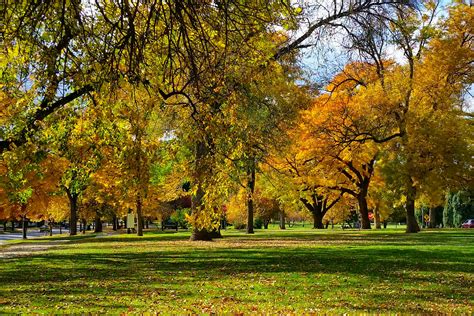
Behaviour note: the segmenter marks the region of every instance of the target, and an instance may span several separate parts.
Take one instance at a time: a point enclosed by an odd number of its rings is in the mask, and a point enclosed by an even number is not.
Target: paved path
[[[10,232],[0,233],[0,245],[4,244],[9,240],[15,240],[22,239],[22,233],[21,231],[19,232],[12,233]],[[29,229],[27,232],[27,238],[30,239],[34,239],[46,236],[49,235],[44,232],[39,232],[39,230],[35,229]],[[53,229],[53,236],[59,234],[59,229]],[[62,234],[68,233],[68,230],[64,229],[62,229]]]

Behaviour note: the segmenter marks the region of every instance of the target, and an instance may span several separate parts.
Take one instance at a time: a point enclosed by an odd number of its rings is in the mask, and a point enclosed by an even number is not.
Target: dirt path
[[[0,259],[19,257],[32,255],[34,253],[44,251],[51,248],[59,246],[70,241],[66,240],[56,240],[58,241],[53,241],[33,243],[23,243],[7,245],[0,247]]]

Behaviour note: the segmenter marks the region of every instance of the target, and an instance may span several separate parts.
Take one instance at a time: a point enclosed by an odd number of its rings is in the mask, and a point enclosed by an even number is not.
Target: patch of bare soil
[[[19,257],[28,256],[34,253],[44,251],[51,248],[58,246],[68,241],[59,240],[61,241],[53,241],[46,243],[32,243],[14,244],[0,248],[0,259]]]

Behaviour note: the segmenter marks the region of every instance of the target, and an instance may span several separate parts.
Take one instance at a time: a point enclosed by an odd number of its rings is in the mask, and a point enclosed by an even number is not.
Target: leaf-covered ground
[[[55,243],[55,247],[46,247],[41,251],[0,259],[0,314],[11,313],[129,313],[158,312],[166,314],[213,313],[261,313],[284,314],[352,312],[411,313],[431,314],[435,312],[461,314],[472,314],[474,310],[474,230],[450,230],[426,231],[413,235],[404,234],[401,230],[369,231],[339,231],[288,230],[284,231],[258,231],[253,237],[234,231],[224,232],[225,238],[211,242],[188,242],[189,233],[148,233],[142,238],[126,235],[97,238],[92,235],[69,238],[63,243],[56,238],[27,242],[44,244]],[[13,243],[0,247],[0,252],[6,252],[22,244]]]

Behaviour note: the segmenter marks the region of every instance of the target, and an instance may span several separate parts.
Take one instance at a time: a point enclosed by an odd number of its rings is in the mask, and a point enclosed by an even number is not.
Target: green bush
[[[465,191],[450,192],[447,197],[445,206],[443,214],[443,222],[445,227],[460,227],[465,220],[470,218],[474,218],[474,191],[470,190]]]

